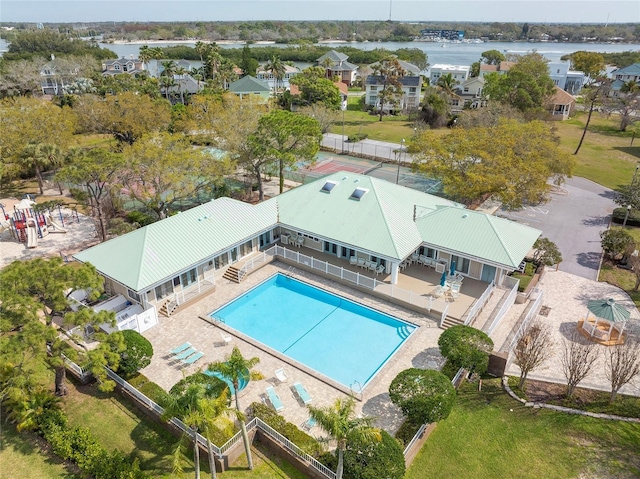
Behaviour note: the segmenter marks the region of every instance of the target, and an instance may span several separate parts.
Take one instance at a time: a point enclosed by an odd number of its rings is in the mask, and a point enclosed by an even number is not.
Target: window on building
[[[183,287],[185,287],[197,281],[197,273],[195,268],[193,269],[188,271],[184,273],[180,276],[181,283]]]
[[[463,93],[467,93],[469,92],[469,88],[468,87],[464,87],[463,91],[465,92]]]
[[[229,262],[228,252],[227,254],[226,252],[214,258],[215,269],[220,269],[227,265]]]
[[[370,86],[370,91],[377,91],[377,88],[379,87],[375,86]]]
[[[415,93],[417,89],[415,88],[417,87],[410,87],[409,89],[409,93]]]
[[[156,299],[158,300],[162,299],[169,295],[173,293],[173,282],[174,281],[170,280],[158,286],[157,285],[155,289]]]
[[[470,260],[466,258],[462,258],[458,256],[452,254],[451,258],[451,262],[455,262],[456,264],[456,271],[460,272],[464,274],[468,274],[469,270]]]
[[[240,256],[243,257],[251,253],[253,249],[252,245],[252,241],[250,240],[240,246]]]
[[[127,292],[128,297],[133,300],[139,303],[141,302],[141,299],[139,294],[130,289],[128,289]]]

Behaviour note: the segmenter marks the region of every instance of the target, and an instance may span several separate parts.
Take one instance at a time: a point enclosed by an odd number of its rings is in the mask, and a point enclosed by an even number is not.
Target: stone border
[[[640,418],[633,418],[607,414],[601,413],[595,413],[587,411],[538,402],[532,402],[524,400],[514,393],[508,384],[508,376],[502,376],[502,385],[506,392],[514,399],[522,403],[525,407],[544,408],[553,410],[569,414],[574,414],[601,419],[614,420],[640,424]]]

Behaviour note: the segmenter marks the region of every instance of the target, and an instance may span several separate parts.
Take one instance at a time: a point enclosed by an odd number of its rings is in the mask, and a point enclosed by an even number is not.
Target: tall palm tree
[[[449,73],[439,77],[437,81],[437,86],[450,97],[457,96],[455,93],[455,87],[458,82],[456,81],[451,73]]]
[[[200,41],[197,41],[194,47],[200,58],[201,65],[203,77],[203,80],[206,81],[206,68],[204,68],[205,60],[209,51],[211,50],[211,46]]]
[[[172,74],[172,76],[161,76],[159,82],[161,88],[164,89],[166,99],[169,100],[169,92],[172,87],[176,86],[176,84],[177,84]]]
[[[151,49],[150,49],[148,45],[144,45],[140,47],[138,57],[143,64],[143,66],[148,64],[151,59],[153,59],[153,53]]]
[[[274,78],[274,96],[277,96],[278,88],[279,83],[281,83],[286,73],[286,66],[279,57],[274,55],[265,65],[264,69],[272,74]]]
[[[60,150],[56,145],[28,143],[20,154],[19,160],[22,167],[30,170],[33,169],[35,173],[41,196],[43,193],[44,181],[41,173],[47,168],[56,164],[60,155]]]
[[[181,66],[176,66],[174,70],[174,78],[177,77],[177,85],[179,89],[180,99],[181,97],[181,103],[184,104],[184,98],[183,85],[185,76],[188,72],[187,69]]]
[[[159,65],[158,61],[164,56],[164,53],[161,47],[152,47],[148,49],[151,56],[151,60],[152,59],[156,60],[156,77],[159,76]]]
[[[260,361],[258,357],[254,357],[249,359],[244,358],[238,347],[234,347],[230,355],[226,357],[224,362],[217,362],[209,364],[208,369],[210,371],[219,373],[230,380],[233,385],[235,392],[235,404],[240,425],[249,469],[253,470],[253,463],[250,449],[250,445],[246,428],[244,412],[243,414],[240,405],[238,392],[241,378],[246,379],[258,380],[263,379],[263,375],[257,371],[252,370]]]
[[[55,173],[63,163],[65,159],[60,148],[52,144],[47,143],[39,145],[38,153],[41,158],[44,165],[51,166],[55,168]],[[64,194],[61,183],[57,182],[57,186],[61,195]]]
[[[380,430],[372,426],[373,418],[367,417],[356,417],[354,413],[355,409],[355,401],[352,396],[347,398],[338,398],[332,406],[321,408],[317,408],[312,406],[308,406],[310,415],[327,434],[337,442],[337,449],[338,463],[336,473],[336,479],[342,479],[343,471],[343,456],[347,443],[350,438],[358,438],[364,441],[377,442],[381,441],[381,435]]]

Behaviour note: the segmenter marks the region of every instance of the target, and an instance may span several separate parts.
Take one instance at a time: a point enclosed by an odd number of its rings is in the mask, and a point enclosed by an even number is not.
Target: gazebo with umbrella
[[[623,333],[626,322],[630,316],[630,312],[620,304],[616,303],[614,299],[610,299],[590,300],[587,305],[588,312],[585,320],[578,324],[578,328],[586,334],[587,338],[606,345],[612,345],[624,343]]]

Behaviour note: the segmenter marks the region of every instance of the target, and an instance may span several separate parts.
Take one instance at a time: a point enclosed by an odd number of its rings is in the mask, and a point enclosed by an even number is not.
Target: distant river
[[[425,52],[431,65],[439,63],[468,65],[479,60],[482,52],[493,49],[503,52],[522,54],[535,50],[551,61],[559,61],[561,56],[581,50],[612,53],[632,50],[635,51],[640,50],[640,44],[565,43],[494,42],[480,43],[446,43],[424,42],[355,42],[349,43],[321,44],[330,47],[349,46],[369,51],[378,48],[393,50],[404,48],[416,48]],[[138,56],[140,44],[101,44],[100,45],[113,51],[121,57]],[[162,47],[180,45],[192,46],[196,43],[174,43],[168,42],[149,45]],[[244,44],[218,44],[223,48],[242,48]],[[282,47],[289,46],[282,44],[255,44],[254,47],[267,46]]]
[[[640,44],[573,43],[540,43],[518,42],[458,43],[414,42],[355,42],[347,43],[321,44],[330,47],[349,46],[369,51],[378,48],[393,50],[404,48],[417,48],[425,52],[431,65],[439,63],[468,65],[479,60],[481,53],[487,50],[494,49],[504,53],[508,52],[522,54],[535,50],[551,61],[559,61],[561,56],[581,50],[609,53],[640,50]],[[112,50],[120,57],[138,56],[141,44],[112,44],[100,43],[101,47]],[[194,46],[196,42],[184,43],[177,43],[168,42],[148,44],[152,46],[163,47],[181,45]],[[242,48],[243,44],[218,44],[223,48]],[[265,46],[284,47],[289,45],[279,44],[254,44],[255,47]],[[0,38],[0,52],[5,51],[8,47],[6,42]]]

